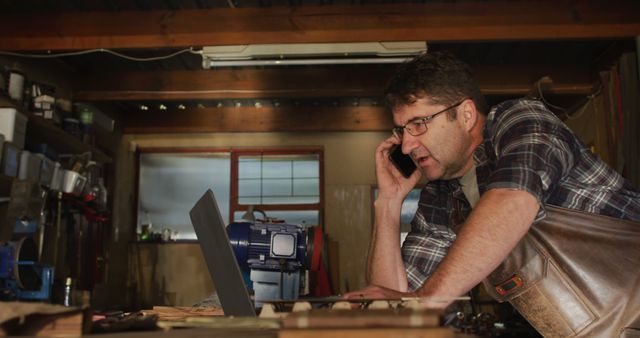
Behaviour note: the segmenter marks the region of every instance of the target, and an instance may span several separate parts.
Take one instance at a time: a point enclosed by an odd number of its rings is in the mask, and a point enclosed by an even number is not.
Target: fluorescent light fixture
[[[347,43],[310,43],[288,44],[264,44],[217,46],[207,46],[202,48],[203,68],[239,66],[267,66],[300,65],[349,64],[396,63],[402,62],[427,51],[427,44],[423,41],[409,41],[405,42],[369,42]]]

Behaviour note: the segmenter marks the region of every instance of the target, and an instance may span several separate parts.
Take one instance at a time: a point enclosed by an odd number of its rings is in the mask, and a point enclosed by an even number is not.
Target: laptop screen
[[[226,316],[256,316],[256,312],[246,287],[227,235],[226,228],[212,190],[208,189],[190,211],[190,217],[197,236],[211,277]]]

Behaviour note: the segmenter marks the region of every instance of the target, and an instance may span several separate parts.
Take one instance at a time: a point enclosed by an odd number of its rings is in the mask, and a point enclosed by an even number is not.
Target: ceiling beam
[[[74,85],[76,89],[74,99],[80,101],[107,101],[198,100],[238,98],[308,98],[331,97],[374,97],[382,95],[386,83],[394,68],[369,67],[347,68],[334,68],[282,69],[257,69],[181,71],[155,71],[90,74],[82,77]],[[587,66],[567,65],[484,65],[474,67],[476,78],[483,92],[489,95],[520,95],[528,93],[535,82],[543,76],[547,76],[553,79],[553,83],[545,88],[548,92],[556,94],[590,94],[594,85]]]
[[[94,74],[80,78],[73,86],[77,88],[74,98],[78,100],[91,101],[135,100],[182,100],[205,99],[244,98],[324,97],[365,96],[381,95],[383,87],[392,70],[391,68],[364,68],[318,68],[296,69],[240,69],[236,70],[222,69],[191,71],[156,71],[109,73]]]
[[[640,3],[636,1],[603,1],[501,2],[445,2],[441,3],[315,6],[206,9],[201,10],[58,13],[12,13],[0,15],[0,50],[23,51],[80,50],[96,48],[118,49],[137,48],[159,48],[261,43],[344,42],[369,41],[494,41],[599,38],[628,38],[640,35]]]
[[[276,108],[272,107],[262,108],[249,107],[231,108],[194,108],[182,110],[168,110],[160,112],[140,112],[124,114],[124,133],[176,133],[221,132],[317,132],[344,131],[377,131],[388,130],[393,124],[391,116],[383,107],[373,106],[364,107],[286,107]]]

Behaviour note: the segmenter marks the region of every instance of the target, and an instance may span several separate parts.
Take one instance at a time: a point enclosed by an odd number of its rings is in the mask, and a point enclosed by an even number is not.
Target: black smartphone
[[[400,145],[394,145],[390,152],[389,159],[402,174],[406,178],[410,177],[417,168],[416,164],[413,161],[410,156],[403,153]]]

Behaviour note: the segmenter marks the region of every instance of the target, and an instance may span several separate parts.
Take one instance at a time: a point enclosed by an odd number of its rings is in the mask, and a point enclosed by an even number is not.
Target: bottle
[[[93,116],[93,112],[85,107],[80,110],[80,121],[82,133],[82,141],[85,143],[93,146],[94,144]]]
[[[104,180],[101,176],[98,180],[98,195],[96,196],[97,200],[97,204],[102,211],[107,210],[107,190],[104,184]]]
[[[73,305],[73,300],[72,302],[73,294],[73,280],[71,277],[67,277],[65,280],[64,290],[63,295],[63,305],[68,307]]]
[[[151,227],[152,225],[150,217],[148,211],[145,211],[147,223],[143,224],[141,224],[141,228],[140,241],[144,242],[149,241],[152,239]]]
[[[25,76],[20,67],[17,63],[14,63],[13,67],[9,70],[7,90],[10,98],[20,103],[22,103],[24,95],[25,85]]]

